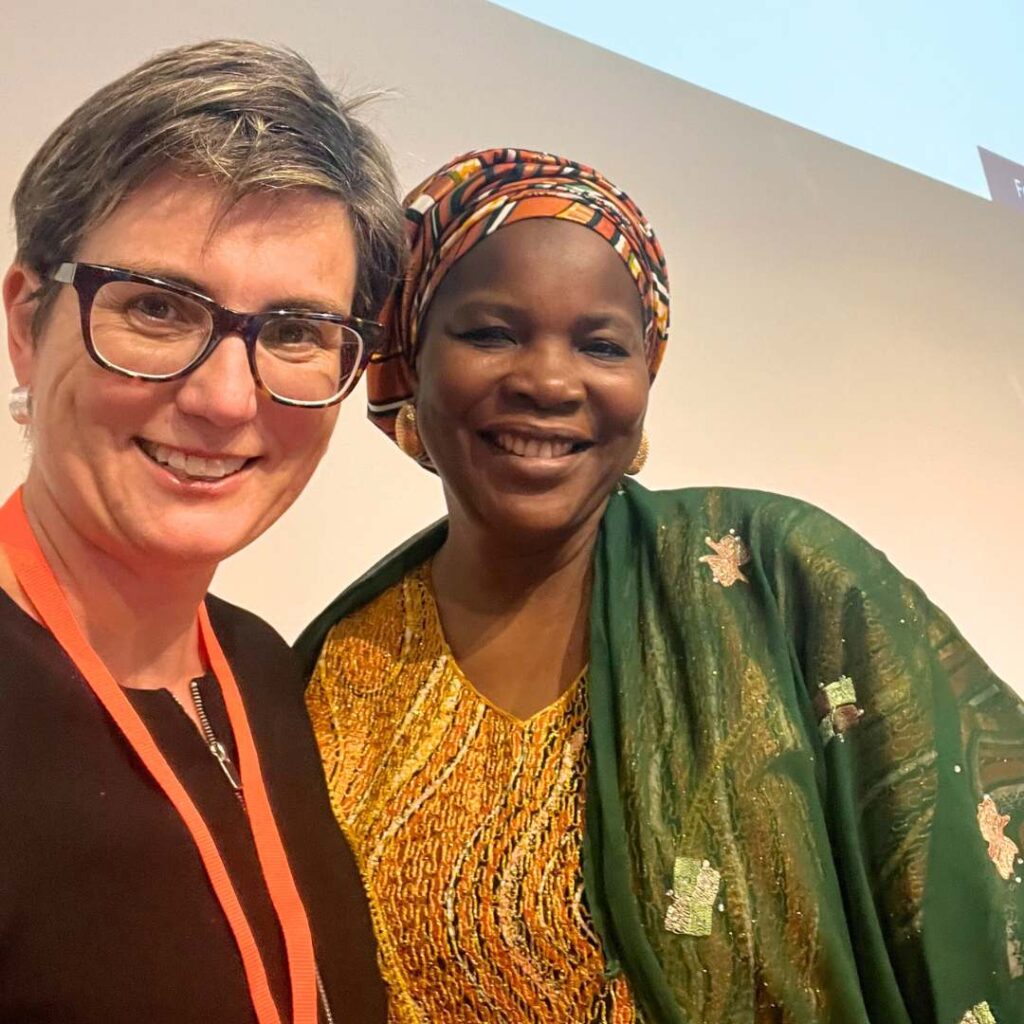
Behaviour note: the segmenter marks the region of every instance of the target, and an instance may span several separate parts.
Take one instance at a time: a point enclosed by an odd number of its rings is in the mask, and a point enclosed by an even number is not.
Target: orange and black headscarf
[[[589,227],[606,239],[622,259],[640,291],[644,316],[646,357],[652,380],[658,368],[667,342],[669,319],[669,292],[665,257],[650,225],[632,199],[592,168],[557,156],[528,150],[506,148],[473,151],[452,161],[414,188],[404,200],[409,254],[407,272],[387,300],[379,318],[385,327],[382,354],[367,370],[368,409],[370,419],[394,440],[394,422],[400,406],[413,395],[414,367],[423,319],[444,276],[472,247],[501,228],[531,218],[559,219]]]

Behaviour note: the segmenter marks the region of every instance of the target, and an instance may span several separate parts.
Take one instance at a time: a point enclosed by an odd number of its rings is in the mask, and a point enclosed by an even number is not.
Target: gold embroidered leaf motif
[[[674,933],[695,936],[709,936],[712,930],[712,910],[719,891],[721,879],[720,872],[713,868],[707,860],[702,861],[689,857],[679,857],[675,859],[673,887],[668,894],[673,898],[666,912],[664,925],[667,930]]]
[[[837,735],[842,739],[844,733],[857,724],[864,713],[856,704],[857,699],[854,683],[850,677],[842,675],[835,682],[825,685],[821,685],[814,699],[814,705],[820,717],[819,728],[823,741],[827,742]]]
[[[834,682],[823,687],[822,691],[827,701],[830,710],[835,710],[841,706],[856,703],[856,691],[852,679],[846,675],[842,675]]]
[[[1008,881],[1013,875],[1013,865],[1019,850],[1015,842],[1005,835],[1005,829],[1010,820],[1010,816],[1000,814],[997,806],[989,795],[985,795],[977,809],[977,819],[982,836],[988,843],[988,854],[1002,878]]]
[[[750,561],[750,555],[742,539],[732,530],[717,541],[708,536],[704,542],[713,550],[715,554],[701,556],[698,560],[711,568],[713,581],[725,587],[730,587],[737,582],[749,582],[739,567]]]
[[[985,1001],[976,1005],[964,1015],[959,1024],[998,1024],[990,1008],[989,1004]]]

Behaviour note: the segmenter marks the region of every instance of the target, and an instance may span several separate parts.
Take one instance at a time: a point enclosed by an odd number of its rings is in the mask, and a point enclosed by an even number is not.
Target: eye
[[[314,321],[295,319],[281,319],[268,322],[260,333],[259,340],[267,349],[278,350],[288,349],[292,350],[328,347],[324,326]],[[328,333],[337,333],[333,324],[328,326]]]
[[[452,335],[460,341],[465,341],[477,348],[503,348],[507,345],[514,345],[516,340],[511,331],[506,327],[495,326],[479,327],[472,328],[467,331],[455,331]]]
[[[631,354],[631,350],[621,343],[610,339],[588,339],[581,346],[581,351],[600,359],[611,361],[617,361],[629,358]]]
[[[515,343],[516,339],[508,328],[496,325],[489,325],[462,331],[454,332],[453,336],[459,340],[465,341],[477,347],[484,348],[496,348]]]
[[[137,316],[156,323],[169,323],[181,318],[181,310],[170,294],[165,292],[155,291],[139,294],[134,297],[127,307],[127,311]]]

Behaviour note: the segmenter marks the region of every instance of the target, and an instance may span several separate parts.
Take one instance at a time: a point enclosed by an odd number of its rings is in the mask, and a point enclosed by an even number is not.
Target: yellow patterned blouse
[[[425,565],[334,628],[325,646],[307,697],[324,764],[335,814],[356,855],[370,899],[394,1024],[632,1024],[636,1018],[625,979],[604,980],[602,953],[584,904],[580,860],[587,727],[586,690],[579,680],[554,703],[523,723],[490,704],[463,676],[444,640]]]

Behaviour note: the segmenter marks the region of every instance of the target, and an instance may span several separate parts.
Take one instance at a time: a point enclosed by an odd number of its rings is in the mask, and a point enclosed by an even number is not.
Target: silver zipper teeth
[[[225,749],[214,733],[205,709],[200,690],[199,679],[192,679],[189,684],[190,693],[203,736],[213,756],[218,762],[244,808],[245,804],[240,778]],[[324,1024],[336,1024],[332,1013],[318,965],[314,964],[317,989],[324,1018]]]
[[[197,677],[190,681],[189,687],[193,705],[198,717],[204,737],[208,744],[215,741],[215,737],[205,709],[201,695],[200,686],[200,681]]]
[[[320,972],[318,965],[315,965],[316,980],[321,1006],[324,1016],[324,1024],[336,1024],[328,1001],[325,987]]]
[[[213,731],[203,703],[198,678],[190,681],[190,694],[204,738],[211,753],[217,761],[240,801],[244,804],[244,797],[240,777],[234,765],[231,761],[224,746],[216,737]]]

